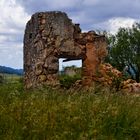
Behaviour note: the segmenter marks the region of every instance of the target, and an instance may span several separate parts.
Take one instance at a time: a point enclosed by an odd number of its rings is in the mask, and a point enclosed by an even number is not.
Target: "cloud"
[[[83,30],[92,30],[93,24],[95,29],[99,27],[101,24],[104,29],[104,30],[109,29],[108,24],[111,25],[110,20],[112,21],[115,17],[118,21],[119,19],[116,18],[124,18],[120,20],[129,21],[127,20],[128,18],[133,19],[138,19],[140,11],[139,0],[119,0],[115,1],[109,0],[67,0],[44,0],[38,1],[32,0],[28,0],[28,2],[24,0],[16,0],[20,5],[24,7],[25,11],[30,14],[32,14],[38,11],[42,11],[59,10],[66,12],[71,19],[72,19],[74,23],[80,23]],[[112,29],[112,28],[113,27],[109,28]]]
[[[125,28],[129,27],[131,28],[133,24],[140,21],[139,19],[128,18],[120,17],[115,17],[113,18],[112,18],[106,21],[91,25],[93,26],[91,27],[95,30],[99,30],[103,31],[105,30],[113,34],[115,34],[121,26],[121,28]]]
[[[117,31],[120,27],[124,28],[129,27],[131,28],[134,23],[139,21],[140,20],[129,18],[124,18],[120,17],[118,18],[113,18],[108,21],[109,29],[109,31],[113,34],[117,32]]]
[[[69,17],[73,20],[74,23],[80,23],[81,27],[83,31],[100,29],[103,30],[107,30],[113,33],[115,33],[119,27],[131,27],[133,23],[139,21],[139,17],[140,9],[139,0],[119,0],[115,1],[111,0],[59,0],[22,0],[0,0],[1,17],[0,18],[0,65],[5,65],[13,67],[22,67],[23,63],[23,48],[22,50],[23,44],[23,37],[26,23],[35,12],[44,11],[63,11],[67,13]]]
[[[24,0],[15,0],[19,3],[24,7],[27,12],[31,14],[37,11],[41,11],[56,10],[61,10],[65,11],[69,13],[77,11],[80,12],[82,11],[83,12],[88,16],[86,17],[90,17],[97,21],[102,20],[108,19],[114,17],[129,17],[134,18],[139,15],[140,11],[139,4],[139,0],[119,0],[115,1],[109,0],[64,0],[44,0],[38,1],[32,0],[28,0],[28,2]],[[131,8],[131,12],[130,10]]]
[[[1,44],[0,47],[0,65],[13,67],[14,68],[22,68],[23,66],[23,60],[22,62],[23,57],[23,53],[22,53],[23,51],[22,44],[18,43],[16,43],[16,47],[15,48],[15,43],[10,43],[12,42],[8,43],[7,44],[6,43],[7,47],[4,47],[2,46],[6,44]]]
[[[0,65],[11,66],[11,67],[22,68],[23,66],[23,60],[22,62],[23,56],[23,48],[22,50],[23,45],[22,43],[24,31],[25,25],[28,20],[29,20],[30,16],[25,12],[23,7],[14,0],[10,0],[4,1],[6,0],[1,0],[0,3],[1,14],[0,23]]]
[[[29,14],[33,14],[34,12],[41,11],[57,10],[60,10],[67,11],[72,9],[73,10],[78,8],[82,2],[84,0],[64,0],[66,1],[62,0],[44,0],[38,1],[32,0],[28,0],[28,2],[24,0],[16,0],[16,2],[21,4]]]
[[[5,1],[6,0],[1,0],[0,3],[1,14],[0,23],[0,30],[1,34],[3,32],[8,32],[12,33],[19,32],[21,28],[22,29],[24,28],[25,24],[29,18],[29,15],[24,11],[23,7],[18,4],[17,4],[15,0],[11,0]]]

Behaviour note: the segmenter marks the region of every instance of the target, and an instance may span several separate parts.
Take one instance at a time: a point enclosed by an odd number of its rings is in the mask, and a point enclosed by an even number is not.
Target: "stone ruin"
[[[99,35],[92,31],[82,33],[79,24],[74,24],[71,19],[69,19],[66,13],[53,11],[55,12],[42,12],[34,14],[28,22],[26,28],[24,38],[24,65],[25,77],[24,75],[25,87],[26,89],[33,88],[37,87],[41,85],[49,85],[53,86],[59,84],[58,71],[59,73],[59,58],[67,58],[63,61],[82,60],[82,86],[91,86],[96,76],[97,70],[104,57],[108,54],[106,49],[107,45],[105,36]]]

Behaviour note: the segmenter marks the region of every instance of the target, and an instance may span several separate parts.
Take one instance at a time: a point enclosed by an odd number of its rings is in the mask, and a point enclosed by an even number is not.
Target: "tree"
[[[135,23],[132,28],[120,28],[117,33],[116,35],[110,35],[108,36],[108,40],[110,45],[109,46],[109,54],[106,60],[113,65],[113,66],[122,71],[127,65],[128,69],[128,72],[134,77],[135,74],[135,80],[138,82],[140,82],[140,25],[139,23]]]

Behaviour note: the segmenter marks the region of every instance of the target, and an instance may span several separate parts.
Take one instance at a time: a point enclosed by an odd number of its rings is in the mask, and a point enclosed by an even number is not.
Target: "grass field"
[[[23,83],[18,80],[14,80],[18,82],[3,84],[0,85],[0,140],[140,140],[140,97],[129,95],[124,95],[120,93],[113,93],[106,89],[101,89],[101,88],[87,92],[88,91],[77,91],[73,92],[66,90],[60,90],[52,89],[49,87],[45,87],[37,90],[23,91]]]
[[[0,73],[1,76],[3,77],[4,83],[18,83],[22,77],[23,76],[15,75],[17,74],[12,74]]]

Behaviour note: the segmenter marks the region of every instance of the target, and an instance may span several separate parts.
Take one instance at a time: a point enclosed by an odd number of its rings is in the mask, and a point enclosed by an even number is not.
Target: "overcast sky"
[[[80,23],[81,27],[83,31],[92,30],[106,30],[115,33],[119,27],[131,27],[134,22],[138,22],[140,18],[140,0],[0,0],[0,65],[9,66],[15,68],[23,68],[23,37],[26,23],[35,12],[44,11],[63,11],[67,13],[69,17],[73,20],[74,23]]]

